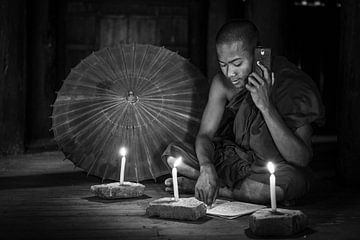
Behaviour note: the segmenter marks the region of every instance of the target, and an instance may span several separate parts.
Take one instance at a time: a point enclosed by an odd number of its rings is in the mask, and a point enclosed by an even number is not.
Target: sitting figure
[[[194,145],[186,143],[171,143],[162,155],[162,159],[171,167],[178,156],[182,157],[183,161],[178,167],[178,172],[184,177],[179,178],[179,188],[184,191],[194,193],[196,198],[211,206],[219,195],[237,200],[258,203],[266,203],[270,201],[269,182],[269,172],[266,166],[269,161],[273,162],[275,166],[276,184],[276,196],[278,201],[292,201],[304,195],[309,190],[309,179],[307,167],[312,158],[311,136],[313,131],[312,123],[322,124],[324,115],[324,111],[316,85],[307,75],[283,57],[272,57],[271,70],[267,68],[260,62],[254,63],[254,51],[258,43],[258,30],[252,22],[245,20],[237,20],[227,23],[220,29],[216,37],[216,45],[217,57],[221,71],[214,76],[212,80],[207,103],[203,114],[199,131]],[[253,64],[257,64],[262,70],[262,77],[253,71]],[[165,180],[166,190],[172,191],[172,178]]]

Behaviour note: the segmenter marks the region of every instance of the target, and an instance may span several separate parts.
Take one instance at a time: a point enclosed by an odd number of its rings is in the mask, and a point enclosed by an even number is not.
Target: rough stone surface
[[[145,188],[145,186],[139,183],[128,182],[124,182],[121,186],[119,182],[115,182],[113,183],[97,185],[93,185],[90,190],[97,196],[106,199],[128,198],[133,198],[142,196]]]
[[[278,209],[275,213],[271,211],[271,208],[265,208],[257,211],[250,216],[249,221],[249,225],[251,230],[255,235],[268,236],[287,236],[295,234],[305,229],[307,225],[307,216],[299,210]]]
[[[175,201],[174,198],[164,197],[166,198],[161,198],[151,202],[146,210],[147,215],[152,216],[156,216],[161,218],[165,218],[183,220],[196,220],[206,215],[206,205],[202,202],[193,197],[189,198],[180,198],[179,201]]]

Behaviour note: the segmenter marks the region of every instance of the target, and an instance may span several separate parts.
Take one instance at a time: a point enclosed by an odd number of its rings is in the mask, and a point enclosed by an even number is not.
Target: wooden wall
[[[56,33],[56,14],[55,10],[57,1],[37,0],[38,1],[28,2],[27,11],[27,23],[28,27],[27,31],[28,39],[27,58],[28,72],[27,83],[28,81],[27,94],[27,126],[27,143],[41,139],[48,139],[52,136],[49,131],[51,124],[50,118],[51,114],[51,104],[55,101],[55,90],[58,85],[57,70],[56,47],[57,40]]]
[[[28,56],[29,74],[28,79],[29,83],[27,109],[27,140],[31,147],[36,147],[52,138],[52,134],[49,130],[51,126],[50,116],[52,110],[50,106],[56,98],[55,91],[58,91],[71,68],[75,66],[92,52],[106,46],[113,46],[120,43],[146,43],[166,47],[189,59],[204,72],[206,67],[205,57],[206,45],[206,28],[203,27],[207,20],[207,2],[202,0],[188,0],[184,1],[166,0],[131,0],[115,1],[111,0],[101,1],[77,0],[60,1],[41,0],[28,3],[28,28],[29,43]]]
[[[65,77],[71,68],[75,66],[79,61],[93,51],[106,46],[114,46],[120,43],[145,43],[160,46],[164,46],[169,49],[177,52],[184,57],[188,58],[203,71],[206,65],[202,58],[205,52],[205,46],[200,44],[206,41],[206,29],[202,27],[206,24],[206,18],[207,10],[206,1],[196,1],[192,0],[180,1],[170,1],[160,0],[146,1],[142,0],[106,1],[93,1],[69,0],[64,6],[63,13],[60,15],[64,17],[64,32],[59,37],[64,36],[65,60]]]
[[[339,71],[340,69],[338,88],[338,94],[334,97],[338,99],[339,125],[339,144],[338,169],[341,175],[346,182],[355,184],[360,182],[360,175],[359,173],[360,165],[360,84],[360,6],[358,0],[342,0],[341,24],[340,57]]]
[[[215,43],[215,38],[218,31],[221,27],[228,19],[229,2],[225,0],[223,1],[210,1],[209,4],[208,16],[207,33],[207,43],[206,41],[207,48],[206,57],[207,69],[206,74],[209,82],[211,82],[212,78],[219,70],[219,65],[217,59]]]
[[[287,13],[289,9],[289,5],[291,5],[291,1],[285,0],[266,1],[262,0],[254,0],[250,1],[247,1],[245,5],[245,18],[252,20],[258,28],[260,33],[261,45],[266,46],[271,46],[273,55],[287,55],[286,49],[287,39],[286,40],[287,32],[287,28],[288,18]]]
[[[25,13],[26,15],[25,1],[21,0],[13,0],[9,1],[0,1],[0,155],[5,154],[14,154],[23,152],[24,148],[25,132],[25,109],[26,87],[26,73],[25,56],[26,36],[25,31],[26,27],[25,22]]]

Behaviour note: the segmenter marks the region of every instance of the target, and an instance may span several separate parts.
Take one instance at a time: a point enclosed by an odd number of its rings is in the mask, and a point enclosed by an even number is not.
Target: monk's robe
[[[294,166],[282,157],[275,144],[261,113],[255,105],[248,90],[243,89],[230,100],[226,106],[220,126],[213,140],[214,148],[214,165],[223,186],[232,189],[240,186],[242,181],[247,178],[269,185],[269,173],[266,166],[270,160],[276,165],[276,185],[282,188],[285,194],[285,199],[289,200],[297,198],[305,194],[309,187],[309,178],[306,169]],[[324,110],[317,87],[310,77],[282,57],[274,57],[272,66],[272,70],[275,74],[275,81],[270,94],[271,100],[287,126],[294,132],[298,128],[307,124],[314,124],[321,125],[324,121]],[[165,151],[162,157],[165,162],[167,156],[182,156],[185,162],[198,170],[199,166],[193,144],[185,143],[171,143]]]

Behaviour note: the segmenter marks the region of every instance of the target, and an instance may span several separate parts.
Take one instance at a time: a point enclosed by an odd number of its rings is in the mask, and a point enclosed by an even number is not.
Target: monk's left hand
[[[270,99],[271,89],[274,82],[274,74],[269,71],[266,67],[259,62],[257,62],[258,66],[262,69],[264,77],[259,76],[257,73],[253,72],[248,76],[248,81],[246,85],[245,86],[246,88],[251,94],[253,101],[259,110],[263,112],[264,111],[268,110],[271,104]]]

